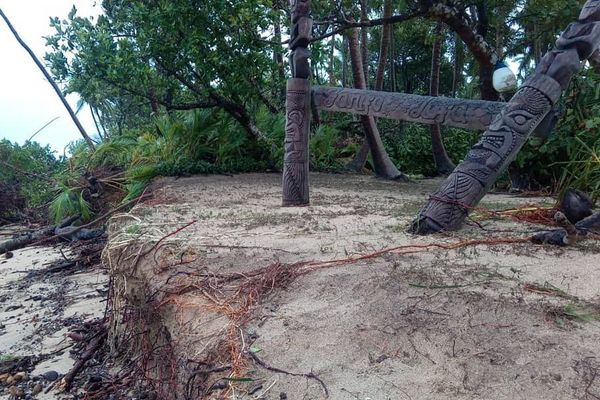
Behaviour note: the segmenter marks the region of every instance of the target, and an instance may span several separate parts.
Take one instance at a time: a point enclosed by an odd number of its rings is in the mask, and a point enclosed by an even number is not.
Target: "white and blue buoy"
[[[503,61],[499,61],[496,63],[495,70],[493,76],[493,86],[496,91],[501,93],[515,90],[517,86],[517,77],[507,65]]]

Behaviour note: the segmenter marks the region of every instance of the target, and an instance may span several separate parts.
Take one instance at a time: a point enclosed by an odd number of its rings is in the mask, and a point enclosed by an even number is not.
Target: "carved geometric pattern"
[[[293,78],[288,81],[286,99],[286,123],[285,128],[283,190],[283,206],[289,206],[309,205],[309,159],[308,146],[310,123],[310,82],[305,79]]]
[[[497,115],[502,111],[506,103],[472,100],[463,100],[451,98],[422,96],[409,94],[381,92],[364,90],[315,86],[313,90],[314,101],[317,109],[325,111],[354,113],[355,114],[430,124],[437,124],[472,129],[486,129]]]
[[[454,230],[460,227],[469,210],[477,204],[497,178],[513,160],[530,135],[548,114],[560,96],[561,88],[566,88],[574,73],[581,69],[581,62],[600,47],[600,0],[588,0],[585,5],[581,14],[579,23],[571,25],[558,40],[556,49],[548,53],[539,64],[536,70],[536,75],[529,79],[491,124],[480,141],[471,149],[464,162],[459,165],[424,207],[410,229],[414,233],[426,234],[444,230]]]

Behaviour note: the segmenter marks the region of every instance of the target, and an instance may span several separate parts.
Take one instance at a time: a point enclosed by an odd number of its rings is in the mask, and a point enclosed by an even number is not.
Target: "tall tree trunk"
[[[375,90],[379,91],[383,90],[384,75],[386,63],[388,56],[388,52],[390,44],[390,34],[392,25],[388,24],[383,24],[378,63],[376,74]],[[362,171],[366,163],[370,149],[368,140],[365,140],[351,162],[347,166],[347,168],[353,171],[358,172]],[[383,14],[383,18],[389,18],[392,14],[392,7],[391,0],[385,0]]]
[[[349,43],[349,42],[346,35],[343,35],[342,48],[342,87],[345,87],[344,88],[348,86],[348,57],[349,49],[348,51]]]
[[[283,56],[283,52],[280,44],[282,40],[281,23],[281,17],[279,11],[279,9],[274,7],[274,11],[276,12],[276,18],[274,24],[274,41],[273,60],[277,67],[277,77],[281,84],[278,89],[274,89],[274,98],[278,99],[278,104],[282,104],[285,100],[285,70]]]
[[[458,35],[454,33],[454,45],[453,68],[452,95],[453,99],[457,97],[457,93],[462,85],[463,81],[463,76],[462,76],[464,65],[464,45],[462,41]]]
[[[493,74],[495,69],[495,65],[491,63],[484,63],[486,64],[479,63],[479,71],[481,100],[497,101],[499,99],[499,95],[493,87]],[[480,37],[485,39],[488,33],[489,27],[489,21],[487,13],[486,1],[481,1],[477,6],[477,33]]]
[[[21,46],[25,49],[40,70],[52,86],[58,96],[84,139],[91,150],[94,151],[95,147],[94,143],[88,135],[71,107],[68,103],[57,84],[33,52],[21,38],[13,26],[8,18],[0,8],[0,15],[4,20],[12,33]]]
[[[331,40],[330,44],[329,65],[329,85],[332,86],[336,86],[336,82],[337,80],[335,74],[335,35],[334,35],[329,39]]]
[[[369,74],[368,51],[368,28],[364,26],[361,30],[361,48],[362,64],[365,77],[366,87],[369,88]],[[361,22],[365,22],[369,20],[368,13],[368,0],[360,0],[361,8]]]
[[[105,139],[105,137],[102,132],[100,128],[99,123],[94,112],[94,109],[92,105],[90,103],[89,106],[92,118],[99,136],[103,142]]]
[[[106,128],[105,123],[98,107],[94,106],[92,106],[92,114],[94,114],[95,113],[97,118],[98,124],[102,130],[103,132],[104,140],[106,140],[110,138],[110,136]]]
[[[404,181],[408,181],[408,177],[400,172],[393,163],[387,154],[383,145],[374,117],[370,116],[360,116],[365,129],[368,143],[371,150],[375,172],[378,177]],[[353,76],[354,78],[354,86],[358,89],[366,89],[365,75],[363,70],[359,44],[358,29],[352,29],[349,42]]]
[[[440,124],[435,124],[431,126],[432,151],[438,175],[449,175],[455,168],[446,151],[443,143]],[[435,37],[433,45],[431,70],[430,91],[430,96],[437,97],[439,93],[440,69],[441,63],[443,35],[443,26],[441,21],[437,21],[434,32]]]
[[[362,144],[358,152],[354,156],[351,162],[346,165],[346,169],[353,172],[361,172],[364,168],[370,152],[369,141],[366,139],[367,133],[366,129],[363,123],[363,131],[365,135],[365,140],[364,138]]]
[[[388,54],[390,45],[391,29],[391,24],[384,24],[382,29],[382,33],[380,45],[380,49],[378,61],[378,66],[376,71],[375,88],[376,91],[382,91],[384,84],[384,76],[386,63],[388,59]],[[383,18],[387,18],[391,17],[392,13],[392,0],[385,0],[384,5],[383,14]]]
[[[393,23],[390,27],[390,47],[389,51],[390,55],[389,60],[389,65],[390,85],[389,92],[397,92],[396,65],[395,43],[394,28]]]

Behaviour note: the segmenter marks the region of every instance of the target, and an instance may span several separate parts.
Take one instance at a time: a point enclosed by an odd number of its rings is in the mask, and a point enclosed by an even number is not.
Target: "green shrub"
[[[36,142],[27,141],[22,146],[3,139],[0,143],[0,159],[2,163],[0,167],[0,218],[11,218],[18,214],[33,212],[36,216],[40,216],[36,210],[42,210],[41,206],[47,204],[52,197],[55,186],[52,176],[61,167],[62,162],[55,157],[52,150],[47,146],[43,147]]]
[[[382,129],[384,142],[390,156],[400,170],[405,173],[413,175],[422,175],[428,177],[437,176],[437,171],[433,157],[430,127],[427,125],[411,123],[388,123]],[[480,137],[479,133],[456,128],[442,127],[442,134],[445,147],[450,158],[456,165],[460,162]]]

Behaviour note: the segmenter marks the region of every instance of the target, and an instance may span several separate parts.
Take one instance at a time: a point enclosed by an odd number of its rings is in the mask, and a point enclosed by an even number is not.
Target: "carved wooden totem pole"
[[[309,140],[311,101],[310,68],[308,46],[311,38],[313,21],[310,16],[311,0],[291,0],[292,28],[290,34],[290,46],[291,52],[290,61],[292,76],[287,82],[286,103],[285,152],[283,175],[283,206],[304,206],[309,204]]]
[[[426,234],[459,228],[469,212],[483,197],[498,177],[514,159],[518,152],[535,129],[546,117],[560,98],[575,73],[581,69],[583,62],[589,59],[600,47],[600,0],[587,0],[577,23],[570,24],[557,41],[554,50],[545,55],[533,75],[524,84],[490,126],[481,139],[471,150],[464,160],[448,178],[437,193],[432,196],[410,228],[413,233]]]

